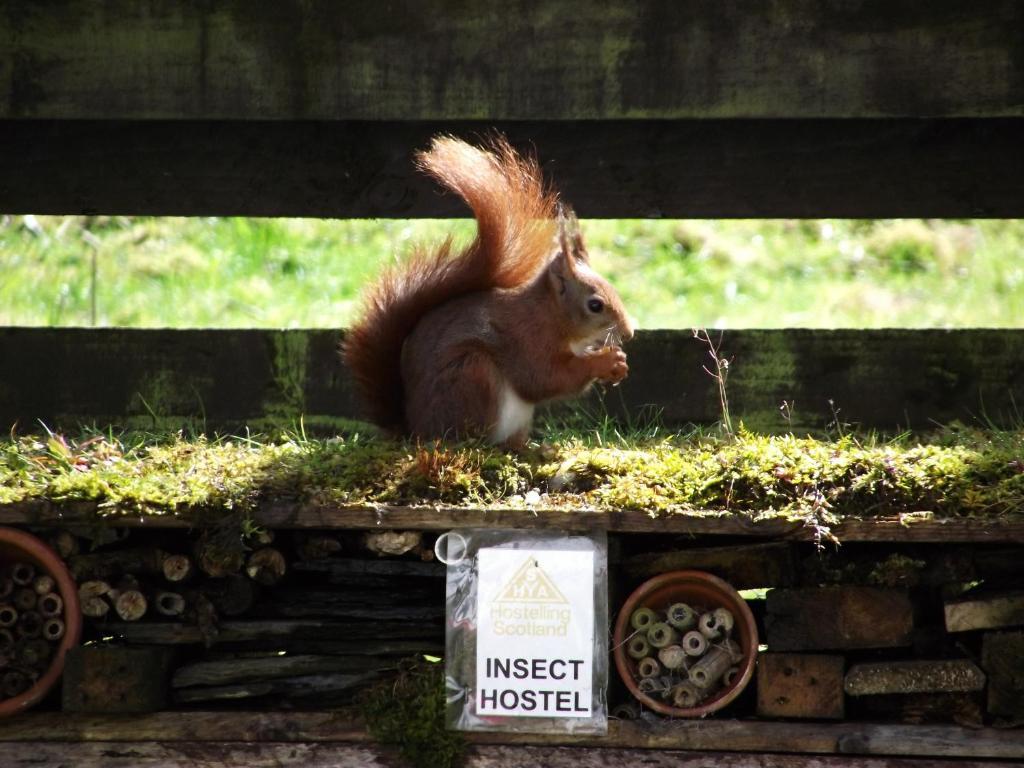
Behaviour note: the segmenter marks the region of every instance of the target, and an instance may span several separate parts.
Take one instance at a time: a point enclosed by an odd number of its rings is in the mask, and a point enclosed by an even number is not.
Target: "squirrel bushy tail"
[[[556,193],[545,187],[537,160],[518,155],[503,137],[493,138],[485,150],[451,137],[436,137],[429,149],[417,155],[417,165],[441,184],[458,195],[470,206],[477,221],[476,238],[460,253],[453,256],[451,238],[432,251],[418,249],[409,260],[386,271],[367,292],[361,317],[347,334],[342,352],[353,374],[356,387],[371,419],[380,426],[395,431],[405,431],[401,361],[402,344],[421,318],[432,309],[460,296],[494,288],[512,288],[529,282],[547,263],[555,234]]]

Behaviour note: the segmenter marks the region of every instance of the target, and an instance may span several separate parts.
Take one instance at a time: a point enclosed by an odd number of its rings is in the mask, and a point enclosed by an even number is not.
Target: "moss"
[[[573,437],[515,454],[478,444],[413,444],[355,433],[327,440],[308,440],[300,435],[282,435],[275,439],[188,439],[182,436],[88,436],[75,440],[58,435],[28,436],[0,443],[0,504],[41,497],[56,501],[93,500],[104,514],[197,513],[223,516],[225,509],[244,515],[265,499],[289,499],[316,504],[432,504],[516,507],[529,505],[542,508],[644,509],[651,514],[704,514],[781,515],[827,526],[843,518],[927,512],[940,516],[999,517],[1024,510],[1024,433],[946,432],[931,442],[834,440],[758,435],[742,430],[735,438],[673,437],[593,446]]]
[[[464,750],[464,740],[460,734],[445,729],[445,690],[444,667],[443,663],[415,660],[409,660],[402,664],[398,674],[394,679],[383,681],[367,691],[359,698],[360,709],[372,736],[383,743],[396,745],[404,759],[417,768],[449,768],[460,764]]]

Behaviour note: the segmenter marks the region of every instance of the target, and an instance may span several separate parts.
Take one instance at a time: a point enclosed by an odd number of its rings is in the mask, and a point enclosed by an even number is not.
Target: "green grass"
[[[661,221],[584,221],[583,228],[596,266],[614,283],[641,327],[1012,327],[1024,324],[1024,221],[875,220]],[[352,320],[360,287],[416,241],[435,241],[451,230],[467,240],[473,232],[469,221],[346,221],[301,219],[62,217],[4,217],[0,224],[0,325],[84,325],[157,327],[343,327]]]

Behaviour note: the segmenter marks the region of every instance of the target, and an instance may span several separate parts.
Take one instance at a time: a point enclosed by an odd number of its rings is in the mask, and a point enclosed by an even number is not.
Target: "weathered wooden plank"
[[[170,683],[175,689],[193,686],[220,686],[279,678],[340,673],[370,672],[394,666],[396,661],[371,658],[366,656],[306,655],[285,655],[271,657],[223,659],[190,663],[176,668]],[[367,645],[373,646],[368,640]]]
[[[814,541],[816,533],[801,522],[777,518],[754,519],[740,512],[705,510],[652,516],[646,510],[624,510],[609,512],[573,509],[550,510],[538,515],[536,510],[516,508],[365,506],[340,507],[298,504],[287,500],[259,505],[252,518],[266,527],[297,529],[406,529],[444,531],[456,527],[480,528],[493,527],[574,530],[602,530],[618,533],[652,533],[718,536],[736,536],[797,541]],[[1024,520],[934,519],[916,516],[844,520],[830,529],[843,542],[958,543],[1024,543]],[[89,502],[62,504],[41,500],[0,506],[0,524],[17,525],[93,524],[99,514],[97,504]],[[189,528],[195,524],[185,509],[175,514],[106,516],[107,525],[128,528]]]
[[[590,736],[489,733],[467,734],[467,740],[476,745],[514,744],[523,746],[540,745],[550,748],[562,745],[640,749],[719,751],[726,745],[734,752],[785,752],[811,754],[987,758],[1012,760],[1024,758],[1024,740],[1017,731],[941,726],[880,725],[868,723],[781,723],[709,719],[701,721],[678,720],[653,723],[611,722],[607,736]],[[333,743],[367,741],[367,733],[343,711],[256,712],[223,711],[211,712],[195,711],[112,717],[58,713],[27,713],[15,719],[0,721],[0,742],[83,742],[118,743],[150,740],[168,743],[237,741]]]
[[[467,216],[467,210],[451,195],[439,195],[436,186],[413,168],[412,155],[440,131],[474,139],[493,129],[501,130],[519,147],[536,153],[546,172],[582,217],[716,218],[721,217],[1024,217],[1022,119],[964,120],[665,120],[478,122],[377,122],[0,121],[0,210],[7,213],[365,217]]]
[[[980,691],[984,688],[986,680],[984,673],[972,661],[965,659],[935,661],[921,660],[865,663],[854,665],[846,675],[844,686],[846,693],[856,696],[879,694],[944,693]]]
[[[897,647],[909,645],[913,628],[913,606],[905,592],[864,587],[822,587],[824,588],[777,589],[768,591],[765,622],[768,647],[774,651],[826,650]]]
[[[736,589],[792,586],[796,580],[796,568],[793,547],[786,543],[772,543],[729,547],[691,548],[632,555],[621,563],[623,570],[631,579],[645,579],[667,571],[686,569],[697,569],[710,572],[729,582]]]
[[[294,640],[314,642],[356,642],[370,639],[381,640],[381,648],[393,641],[421,640],[429,644],[443,637],[443,627],[425,622],[356,620],[348,622],[304,620],[290,621],[269,621],[248,620],[221,622],[214,638],[206,638],[198,626],[172,622],[109,623],[101,626],[103,633],[133,643],[167,645],[183,645],[209,642],[213,644],[257,644],[267,647],[290,646]]]
[[[280,705],[281,701],[300,702],[305,706],[329,706],[350,701],[355,691],[368,685],[376,678],[373,670],[357,673],[332,673],[277,677],[223,685],[205,686],[195,686],[175,689],[171,695],[176,704],[192,704],[212,702],[235,702],[272,697],[275,704]],[[252,705],[260,706],[258,701]]]
[[[297,421],[302,414],[308,430],[336,431],[339,419],[358,415],[349,376],[338,356],[339,330],[179,330],[0,328],[0,360],[8,361],[0,375],[0,425],[47,423],[51,428],[75,427],[82,422],[149,429],[177,429],[184,426],[232,431]],[[1013,403],[1024,402],[1024,367],[1019,364],[1024,331],[1009,329],[969,329],[961,330],[759,330],[723,332],[720,353],[733,361],[728,385],[732,418],[760,431],[821,430],[834,418],[829,402],[842,409],[843,419],[861,427],[888,430],[922,429],[957,420],[975,424],[981,411],[995,424],[1013,425],[1018,417]],[[632,375],[604,401],[612,417],[636,416],[644,407],[657,406],[666,425],[717,423],[721,416],[716,384],[702,369],[708,350],[687,331],[645,331],[628,345]],[[790,424],[779,418],[777,405],[785,399],[802,404]]]
[[[1018,2],[998,0],[978,6],[953,2],[809,2],[794,0],[754,7],[702,2],[612,2],[591,6],[564,0],[487,5],[350,2],[343,9],[328,1],[206,5],[170,0],[138,5],[124,0],[102,4],[50,5],[18,0],[3,6],[0,112],[3,117],[301,119],[712,117],[837,117],[1021,115],[1024,110],[1024,85],[1016,68],[1024,49],[1018,33],[1024,14]]]
[[[757,710],[759,715],[764,717],[834,719],[842,719],[844,715],[843,675],[845,667],[845,658],[837,655],[764,653],[759,656],[757,670]]]
[[[1003,627],[1024,626],[1024,591],[973,595],[947,602],[944,607],[946,629],[950,632],[958,632]]]
[[[224,768],[390,768],[396,765],[394,750],[370,745],[250,743],[238,742],[88,742],[61,744],[32,742],[0,744],[0,761],[10,768],[54,768],[72,765],[81,768],[191,768],[197,765]],[[763,756],[728,753],[689,753],[674,751],[656,752],[624,749],[511,746],[470,746],[462,764],[468,768],[502,768],[513,765],[523,768],[611,768],[642,763],[653,768],[703,768],[710,764],[724,768],[847,768],[850,758],[784,755]],[[863,768],[1007,768],[1013,763],[972,760],[964,761],[865,758],[856,762]]]

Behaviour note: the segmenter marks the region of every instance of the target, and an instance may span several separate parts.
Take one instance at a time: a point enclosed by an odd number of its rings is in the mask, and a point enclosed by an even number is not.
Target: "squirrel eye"
[[[602,312],[604,308],[604,304],[601,300],[596,298],[591,298],[587,303],[587,307],[589,311],[596,314]]]

